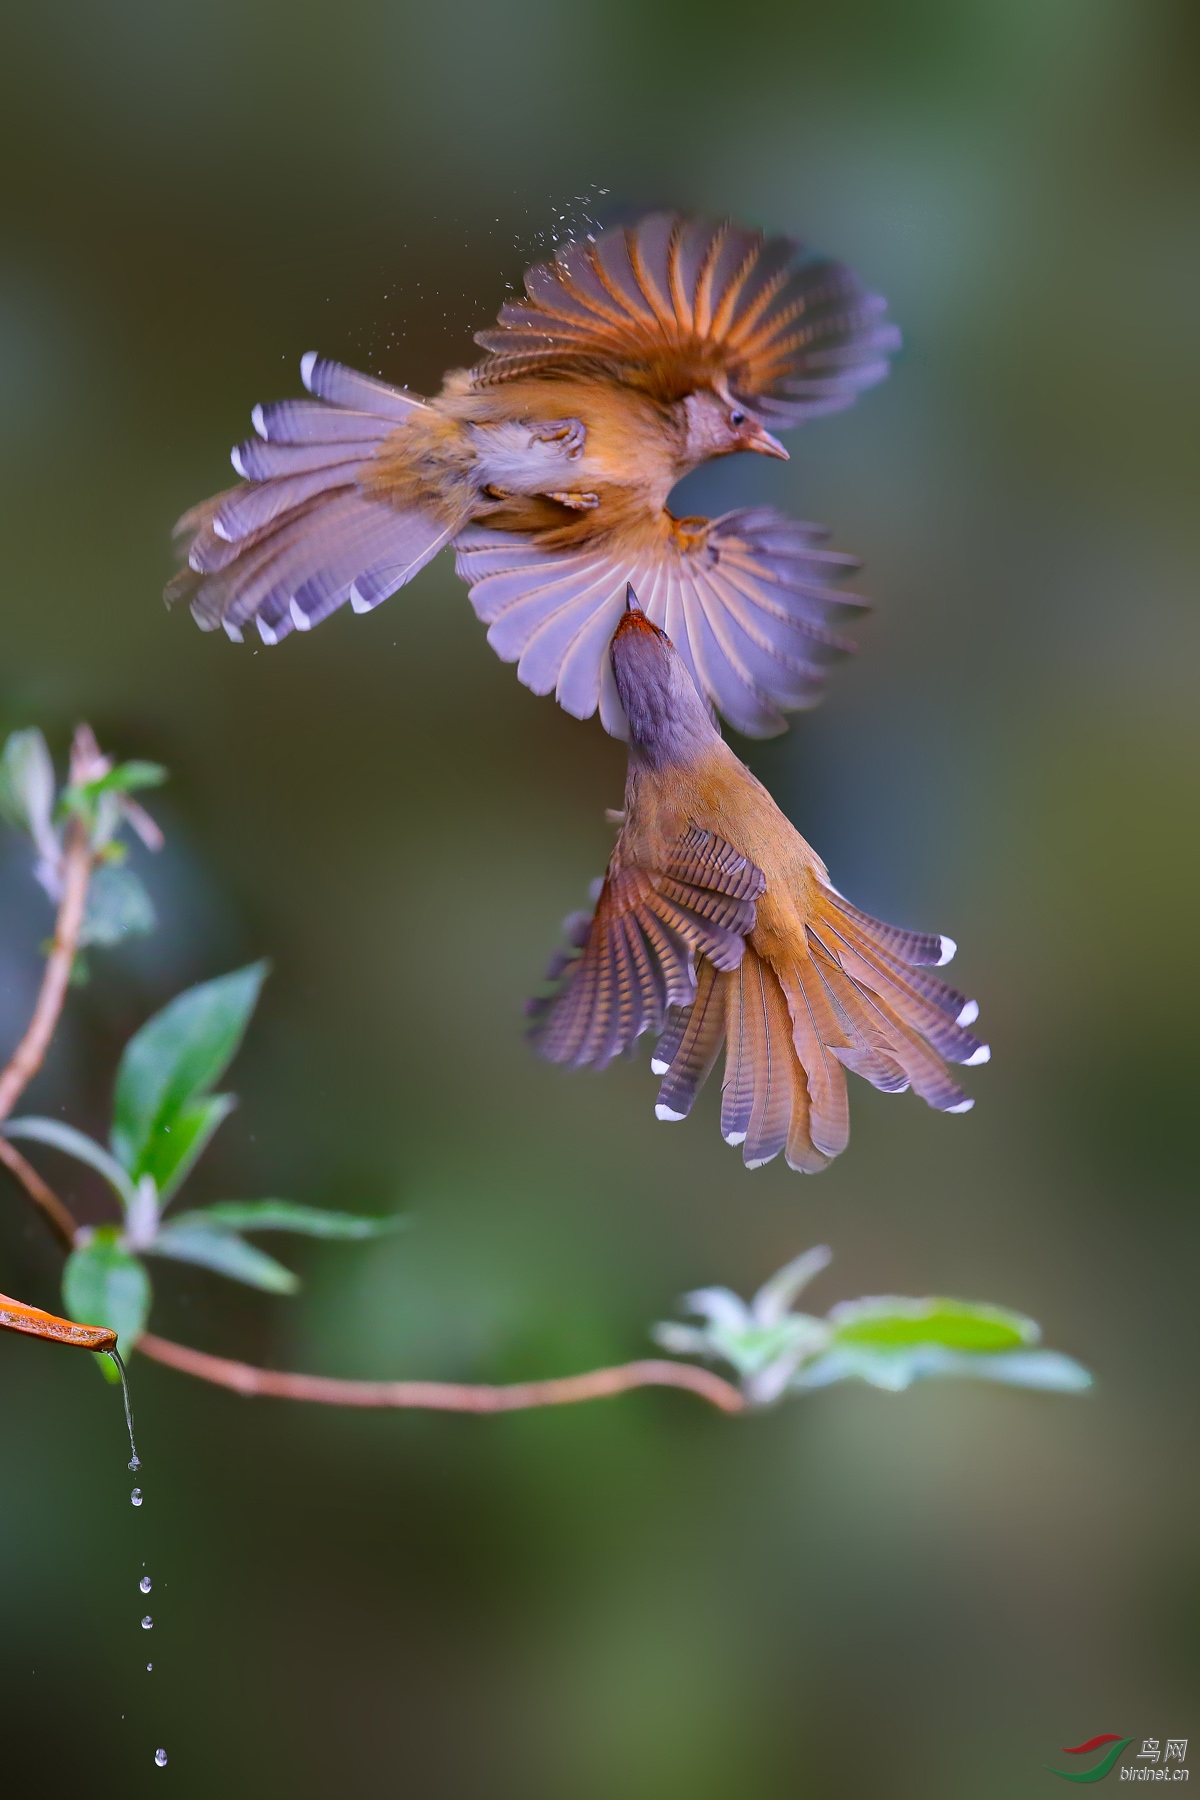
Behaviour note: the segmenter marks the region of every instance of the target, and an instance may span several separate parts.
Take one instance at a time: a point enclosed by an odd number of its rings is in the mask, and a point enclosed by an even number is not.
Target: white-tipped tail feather
[[[188,567],[167,589],[168,601],[186,597],[201,628],[241,627],[254,618],[264,643],[274,645],[293,630],[306,631],[350,600],[356,611],[370,610],[407,581],[452,538],[461,520],[449,523],[416,507],[403,510],[369,497],[358,484],[362,469],[423,402],[399,389],[309,352],[302,358],[302,376],[312,398],[255,405],[251,415],[256,436],[233,449],[230,458],[243,483],[195,509],[180,522],[179,531],[189,534]]]

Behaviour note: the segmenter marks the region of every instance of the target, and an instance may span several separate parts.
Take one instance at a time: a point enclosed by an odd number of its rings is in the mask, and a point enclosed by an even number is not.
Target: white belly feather
[[[531,440],[531,427],[528,423],[508,422],[491,425],[472,425],[469,430],[477,448],[475,476],[479,488],[490,486],[512,493],[531,494],[587,487],[594,479],[586,448],[579,457],[571,457],[564,442]]]

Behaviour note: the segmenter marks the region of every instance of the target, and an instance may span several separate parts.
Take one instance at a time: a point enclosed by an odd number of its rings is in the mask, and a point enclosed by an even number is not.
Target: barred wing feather
[[[899,344],[898,332],[884,317],[886,304],[841,263],[812,255],[793,240],[722,222],[658,213],[558,249],[553,260],[526,271],[526,299],[504,303],[495,326],[475,335],[490,355],[472,374],[478,387],[535,373],[600,370],[669,402],[707,385],[722,389],[765,421],[786,428],[811,417],[840,410],[887,374],[887,357]]]
[[[608,649],[631,583],[642,609],[671,639],[701,692],[736,728],[750,736],[771,736],[786,728],[785,712],[810,706],[820,699],[830,662],[855,648],[840,626],[868,603],[834,586],[857,566],[853,559],[825,548],[822,529],[790,520],[767,507],[735,511],[711,522],[688,521],[686,533],[669,526],[656,541],[631,552],[608,543],[570,551],[549,551],[515,534],[470,526],[455,539],[458,573],[468,582],[475,612],[488,627],[488,641],[504,661],[517,662],[519,678],[536,693],[554,692],[564,709],[582,719],[599,709],[603,723],[614,736],[628,735],[609,666]]]
[[[662,1033],[671,1009],[690,1008],[700,991],[707,996],[713,977],[706,973],[698,989],[696,963],[709,970],[731,970],[739,964],[764,884],[762,873],[745,857],[709,833],[692,828],[672,846],[661,869],[610,867],[592,915],[573,915],[563,926],[581,955],[558,955],[549,974],[559,984],[553,994],[530,1003],[534,1038],[543,1055],[556,1062],[603,1067],[617,1055],[632,1049],[643,1032]]]

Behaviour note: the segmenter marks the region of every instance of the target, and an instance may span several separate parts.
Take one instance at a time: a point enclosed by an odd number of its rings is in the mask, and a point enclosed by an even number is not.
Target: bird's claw
[[[556,491],[548,494],[548,498],[569,509],[582,511],[595,509],[599,504],[599,495],[593,492],[569,491]]]
[[[551,443],[561,443],[566,455],[575,460],[582,454],[587,438],[587,428],[579,418],[569,418],[542,422],[531,427],[530,445],[538,442]]]

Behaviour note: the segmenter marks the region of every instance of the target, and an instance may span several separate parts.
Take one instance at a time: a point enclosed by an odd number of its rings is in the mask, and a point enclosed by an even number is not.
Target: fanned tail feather
[[[822,1169],[847,1146],[850,1125],[844,1069],[859,1075],[884,1092],[914,1091],[936,1109],[961,1113],[974,1104],[952,1078],[947,1061],[973,1064],[988,1060],[988,1047],[957,1021],[974,1018],[978,1009],[959,992],[924,971],[928,964],[945,960],[943,939],[900,930],[877,921],[826,889],[804,941],[789,956],[766,961],[749,945],[735,970],[723,975],[701,963],[694,1005],[670,1016],[652,1064],[664,1076],[657,1105],[660,1118],[686,1116],[725,1039],[721,1129],[727,1142],[741,1146],[747,1167],[756,1167],[784,1150],[789,1166],[808,1173]]]
[[[721,1131],[729,1145],[740,1146],[746,1168],[759,1168],[783,1151],[790,1166],[803,1172],[817,1172],[827,1166],[831,1156],[813,1142],[809,1089],[797,1051],[787,998],[774,969],[749,947],[738,969],[724,977],[724,1026],[726,1057],[722,1094]],[[674,1063],[662,1087],[666,1091],[674,1076]],[[710,1067],[719,1044],[714,1043],[709,1050]]]
[[[837,1052],[852,1045],[829,1001],[824,985],[810,958],[797,958],[795,963],[778,973],[787,1004],[796,1055],[804,1072],[810,1105],[809,1134],[814,1147],[830,1159],[840,1154],[849,1141],[849,1110],[844,1069]]]
[[[252,416],[257,436],[234,449],[230,458],[244,482],[183,515],[175,531],[187,540],[188,567],[167,586],[166,600],[187,599],[202,630],[221,626],[236,640],[252,618],[265,642],[274,644],[294,629],[307,630],[347,602],[366,612],[413,577],[453,536],[456,526],[418,510],[401,511],[365,497],[357,486],[364,466],[422,402],[417,397],[310,352],[302,360],[302,376],[313,397],[256,406]]]

